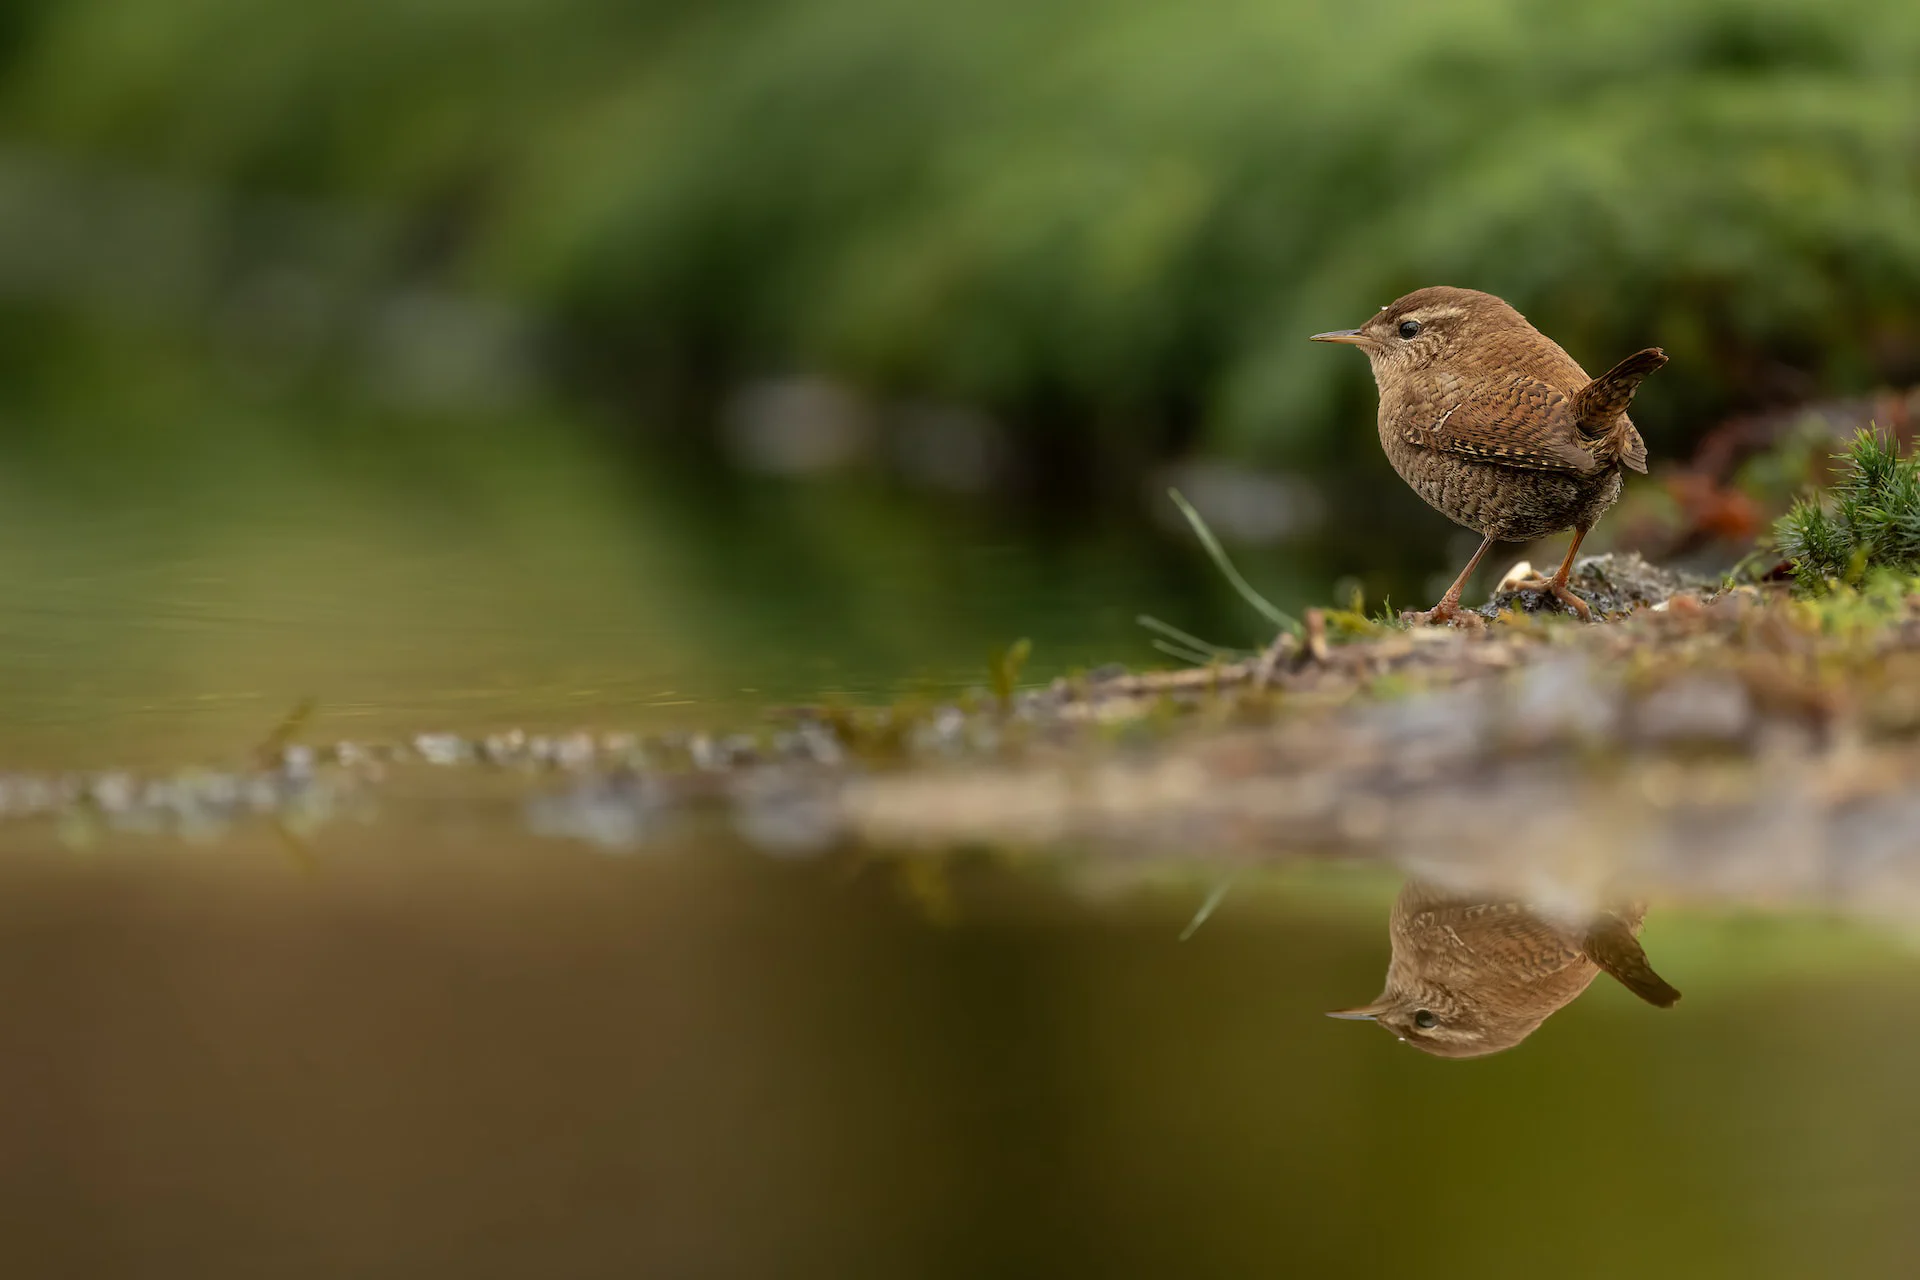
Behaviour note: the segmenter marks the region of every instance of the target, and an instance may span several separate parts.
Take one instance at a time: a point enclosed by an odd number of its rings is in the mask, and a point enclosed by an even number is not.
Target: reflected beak
[[[1324,332],[1312,335],[1310,340],[1318,342],[1326,342],[1360,346],[1368,344],[1368,340],[1359,329],[1349,329]]]
[[[1352,1009],[1330,1012],[1325,1016],[1342,1020],[1361,1020],[1372,1021],[1377,1019],[1377,1011],[1371,1007],[1361,1007]]]

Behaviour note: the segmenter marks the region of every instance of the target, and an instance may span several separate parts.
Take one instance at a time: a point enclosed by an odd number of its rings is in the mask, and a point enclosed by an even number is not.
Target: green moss
[[[1799,605],[1817,626],[1822,635],[1840,639],[1873,637],[1890,622],[1905,616],[1905,600],[1920,589],[1920,580],[1908,569],[1876,568],[1867,571],[1855,582],[1829,580],[1821,584],[1817,593]]]
[[[1826,495],[1806,495],[1775,525],[1774,538],[1783,554],[1792,562],[1796,582],[1803,591],[1822,594],[1836,584],[1858,586],[1877,573],[1910,576],[1920,569],[1920,457],[1901,458],[1897,443],[1876,429],[1860,430],[1844,452],[1834,457],[1840,465],[1840,478]]]

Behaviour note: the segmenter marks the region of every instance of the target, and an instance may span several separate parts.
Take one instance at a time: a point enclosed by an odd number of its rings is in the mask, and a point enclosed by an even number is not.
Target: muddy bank
[[[1510,888],[1576,908],[1625,889],[1723,902],[1794,902],[1920,919],[1920,596],[1883,587],[1808,604],[1774,588],[1709,589],[1627,559],[1593,558],[1581,572],[1613,620],[1590,626],[1489,601],[1486,630],[1405,630],[1326,612],[1260,659],[1176,672],[1099,672],[1024,694],[1002,715],[943,707],[907,724],[825,719],[848,762],[830,771],[769,768],[739,775],[724,799],[739,828],[767,846],[793,853],[851,843],[879,850],[1043,849],[1086,862],[1156,866],[1177,859],[1246,867],[1314,856],[1382,860],[1441,883]],[[621,808],[602,778],[544,803],[548,829],[593,838]],[[656,807],[673,788],[657,779]]]

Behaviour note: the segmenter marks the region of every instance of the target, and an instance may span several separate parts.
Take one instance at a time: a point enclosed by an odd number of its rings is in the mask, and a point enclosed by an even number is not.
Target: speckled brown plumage
[[[1412,880],[1401,890],[1390,920],[1391,957],[1385,989],[1375,1003],[1333,1015],[1377,1021],[1396,1036],[1438,1057],[1472,1057],[1511,1047],[1530,1035],[1547,1017],[1579,996],[1603,969],[1649,1003],[1670,1007],[1681,995],[1654,972],[1637,940],[1645,908],[1632,903],[1574,922],[1557,920],[1518,901],[1475,898]]]
[[[1596,380],[1507,303],[1489,293],[1433,286],[1396,300],[1360,328],[1313,335],[1316,340],[1358,345],[1369,357],[1380,393],[1378,428],[1384,452],[1397,472],[1428,503],[1486,540],[1436,609],[1406,616],[1413,621],[1475,623],[1478,616],[1458,607],[1465,581],[1492,542],[1526,540],[1570,528],[1576,531],[1564,565],[1544,587],[1584,618],[1588,608],[1566,585],[1581,538],[1621,494],[1621,469],[1646,470],[1645,446],[1625,412],[1640,382],[1667,360],[1656,347],[1634,354]]]

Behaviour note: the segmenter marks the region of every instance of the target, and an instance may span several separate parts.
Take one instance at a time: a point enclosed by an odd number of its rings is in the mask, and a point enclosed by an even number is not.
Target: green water
[[[1372,1029],[1322,1018],[1379,990],[1394,877],[1379,869],[1329,868],[1243,885],[1190,943],[1176,939],[1211,878],[1199,868],[1101,887],[1098,849],[1055,863],[903,866],[885,855],[778,861],[720,832],[671,854],[618,855],[529,833],[517,801],[477,774],[448,773],[434,790],[297,840],[245,825],[210,843],[125,835],[79,843],[50,823],[0,827],[0,1168],[12,1275],[733,1276],[1719,1275],[1899,1274],[1912,1250],[1911,1202],[1920,1182],[1920,1038],[1902,1014],[1920,995],[1920,963],[1896,941],[1836,923],[1654,911],[1646,946],[1686,999],[1658,1012],[1604,980],[1513,1052],[1474,1062],[1429,1060]],[[393,739],[424,730],[655,728],[744,723],[783,701],[949,693],[984,681],[987,653],[1020,635],[1034,640],[1033,675],[1153,655],[1133,616],[1148,611],[1220,640],[1252,644],[1260,634],[1188,543],[1138,524],[1036,520],[865,480],[724,480],[672,460],[597,450],[587,433],[470,430],[455,447],[412,444],[402,425],[358,422],[331,434],[197,433],[168,418],[166,431],[24,451],[0,484],[0,766],[40,769],[234,762],[300,699],[317,700],[309,738]],[[1338,555],[1283,549],[1245,560],[1283,605],[1325,595]]]
[[[1048,528],[990,506],[946,503],[870,481],[738,481],[623,457],[610,464],[563,438],[544,451],[465,449],[446,456],[403,459],[309,450],[233,465],[217,445],[166,458],[155,482],[98,458],[16,474],[0,488],[0,574],[9,598],[0,626],[0,762],[14,767],[164,765],[219,758],[250,745],[300,699],[319,700],[319,735],[394,738],[428,730],[719,727],[755,719],[766,706],[836,696],[870,700],[953,693],[986,682],[989,656],[1023,635],[1033,641],[1032,679],[1108,662],[1159,659],[1135,616],[1151,612],[1235,645],[1259,644],[1264,624],[1230,596],[1194,545],[1138,524]],[[1279,553],[1268,553],[1264,586],[1287,601],[1309,590]]]

